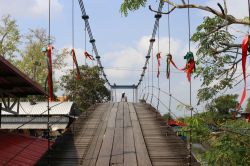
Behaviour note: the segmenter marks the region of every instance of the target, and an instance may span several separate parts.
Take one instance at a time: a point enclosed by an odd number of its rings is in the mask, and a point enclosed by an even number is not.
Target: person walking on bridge
[[[123,102],[127,102],[127,95],[126,97],[125,92],[122,93],[121,101]]]

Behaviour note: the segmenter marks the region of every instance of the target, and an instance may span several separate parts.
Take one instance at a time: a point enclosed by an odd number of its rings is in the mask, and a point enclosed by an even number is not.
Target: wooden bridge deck
[[[49,154],[51,165],[61,165],[106,166],[114,165],[135,166],[149,166],[153,165],[158,166],[169,165],[173,166],[178,165],[188,165],[188,152],[183,141],[173,133],[171,129],[166,126],[164,122],[160,119],[158,114],[150,109],[148,105],[144,104],[135,104],[123,102],[119,103],[110,103],[100,104],[87,118],[83,115],[76,121],[72,127],[74,130],[74,134],[67,134],[57,144]],[[43,165],[47,164],[47,154],[37,165]],[[193,158],[192,165],[199,165]]]

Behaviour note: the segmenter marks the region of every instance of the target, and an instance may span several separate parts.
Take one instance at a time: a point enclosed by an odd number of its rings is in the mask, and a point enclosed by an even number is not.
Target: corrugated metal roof
[[[35,117],[31,117],[15,116],[17,117],[11,116],[3,116],[1,120],[1,129],[18,129],[16,128],[23,129],[47,129],[47,117],[36,117],[34,120],[33,118]],[[50,117],[50,125],[52,130],[54,131],[60,129],[65,129],[69,123],[69,118],[67,117],[58,117],[53,116],[55,117]],[[26,124],[25,124],[26,122],[30,122]],[[30,120],[33,119],[32,121]],[[23,125],[24,124],[26,125]]]
[[[19,115],[47,115],[47,102],[37,102],[37,103],[32,105],[30,102],[20,102],[19,113]],[[50,108],[51,106],[50,115],[69,115],[73,108],[73,102],[50,102]],[[2,111],[2,115],[13,115],[13,116],[15,115],[4,111]],[[12,110],[16,112],[17,112],[17,103]]]
[[[42,139],[33,137],[25,136],[16,134],[0,132],[0,165],[16,166],[17,165],[24,166],[31,165],[35,165],[40,158],[45,154],[48,149],[48,143],[46,139]],[[51,147],[54,143],[55,142],[51,142]]]

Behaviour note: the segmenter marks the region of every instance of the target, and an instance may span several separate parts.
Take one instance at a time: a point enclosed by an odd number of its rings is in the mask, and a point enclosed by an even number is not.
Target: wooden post
[[[1,128],[1,124],[2,120],[1,122],[2,118],[2,103],[0,103],[0,130]]]

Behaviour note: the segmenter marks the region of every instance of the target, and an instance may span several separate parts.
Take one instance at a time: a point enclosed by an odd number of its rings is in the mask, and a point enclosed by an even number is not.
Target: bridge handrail
[[[175,97],[174,98],[173,94],[167,92],[157,87],[153,86],[144,86],[142,89],[142,91],[140,95],[141,97],[142,94],[146,94],[142,92],[144,92],[147,88],[153,88],[169,96],[179,103],[181,104],[190,110],[193,109],[194,109],[194,107],[187,104],[186,104]]]
[[[165,104],[164,103],[162,100],[158,99],[158,96],[154,95],[156,94],[149,93],[145,93],[145,94],[153,96],[156,100],[157,98],[157,101],[159,101],[162,105],[163,107],[169,110],[171,109]],[[168,112],[171,114],[177,119],[178,117],[172,112]],[[152,105],[154,104],[152,103],[147,103]],[[146,102],[148,101],[146,100],[145,100]],[[158,110],[157,110],[158,112],[160,111]]]

